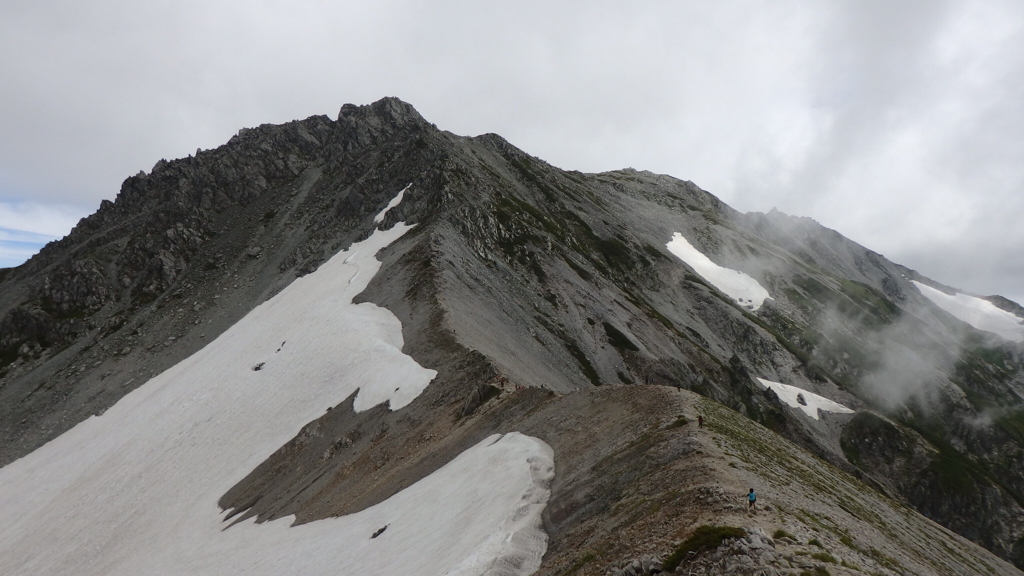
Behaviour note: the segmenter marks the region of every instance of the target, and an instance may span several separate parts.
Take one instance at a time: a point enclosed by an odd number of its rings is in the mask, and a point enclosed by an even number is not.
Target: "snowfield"
[[[838,403],[821,396],[802,389],[798,387],[784,384],[760,378],[756,378],[764,387],[772,389],[782,401],[793,408],[797,408],[817,421],[819,417],[818,410],[836,413],[853,413],[854,411]],[[798,395],[802,395],[805,404],[801,404],[798,399]]]
[[[252,519],[227,529],[217,499],[305,426],[358,390],[355,407],[361,411],[385,401],[397,410],[415,399],[436,374],[402,353],[401,323],[388,311],[368,303],[351,304],[380,268],[376,253],[402,236],[410,227],[400,224],[353,245],[254,310],[202,350],[136,389],[99,417],[90,418],[34,452],[0,470],[0,575],[338,574],[530,574],[538,568],[547,543],[540,516],[547,501],[553,473],[553,453],[543,441],[516,433],[492,436],[409,488],[360,513],[291,527],[292,518],[257,525]]]
[[[666,245],[669,251],[693,268],[698,274],[718,289],[735,300],[740,304],[752,310],[756,310],[761,307],[765,299],[770,298],[769,293],[761,286],[757,280],[742,272],[719,266],[689,243],[683,235],[677,232]]]
[[[1003,310],[986,300],[960,293],[949,295],[941,291],[916,281],[911,281],[925,297],[930,300],[940,308],[977,329],[993,333],[1013,342],[1024,342],[1024,320],[1009,312]]]

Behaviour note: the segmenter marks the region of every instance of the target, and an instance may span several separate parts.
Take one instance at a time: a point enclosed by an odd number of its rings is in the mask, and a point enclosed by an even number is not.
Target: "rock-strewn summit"
[[[356,414],[351,397],[308,425],[224,495],[220,503],[236,519],[267,520],[295,514],[299,523],[362,510],[406,488],[493,433],[523,431],[553,447],[556,473],[544,524],[550,540],[539,574],[598,573],[665,559],[701,525],[739,524],[748,536],[694,552],[694,565],[709,573],[813,570],[820,565],[839,573],[1015,573],[1012,567],[924,519],[929,518],[1020,567],[1024,564],[1024,347],[972,327],[935,305],[911,281],[924,278],[806,218],[735,211],[691,182],[629,169],[592,175],[560,170],[519,150],[495,134],[466,138],[439,130],[405,103],[390,97],[368,106],[344,105],[336,121],[324,116],[242,130],[224,146],[156,166],[125,181],[119,195],[27,263],[0,274],[0,465],[26,455],[200,349],[260,304],[374,230],[401,221],[416,226],[378,255],[384,266],[358,298],[389,309],[402,323],[405,352],[438,375],[420,397],[398,412],[383,405]],[[742,499],[748,485],[757,485],[769,507],[747,516]],[[688,262],[667,246],[677,235],[712,265]],[[808,415],[806,403],[819,397],[849,409]],[[763,380],[802,390],[792,406]],[[769,296],[758,307],[741,296],[752,282]],[[406,186],[402,201],[379,223],[373,219]],[[1020,307],[995,296],[989,300],[1011,314]]]

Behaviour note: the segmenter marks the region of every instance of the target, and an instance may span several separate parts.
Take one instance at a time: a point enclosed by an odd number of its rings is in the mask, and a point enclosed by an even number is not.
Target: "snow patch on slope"
[[[374,218],[374,223],[381,223],[388,211],[397,206],[402,202],[405,193],[411,185],[410,183],[398,193],[398,195],[390,201],[386,207],[378,214]]]
[[[92,417],[36,451],[0,470],[0,574],[249,574],[479,574],[489,569],[504,574],[529,574],[536,570],[547,545],[539,517],[548,498],[554,464],[551,449],[541,441],[516,433],[488,438],[419,482],[378,505],[353,515],[291,527],[287,519],[256,525],[252,519],[227,529],[217,504],[219,497],[314,419],[358,390],[354,407],[362,411],[387,400],[393,410],[412,402],[436,374],[402,353],[401,323],[387,310],[369,303],[351,304],[380,268],[376,253],[402,236],[410,227],[400,224],[354,245],[258,307],[200,351],[130,393],[100,417]]]
[[[757,310],[770,295],[755,279],[742,272],[719,266],[689,243],[683,235],[677,232],[666,246],[672,253],[690,266],[702,277],[718,289],[735,300],[740,304],[752,310]]]
[[[818,410],[836,413],[853,413],[854,411],[838,403],[821,396],[802,389],[798,387],[784,384],[760,378],[756,378],[763,387],[772,389],[781,400],[791,407],[799,409],[817,421],[819,417]],[[798,395],[802,396],[805,403],[800,403]]]
[[[1007,311],[1003,310],[986,300],[960,293],[950,295],[917,281],[911,281],[924,296],[930,300],[940,308],[977,329],[993,333],[1007,340],[1015,342],[1024,342],[1024,320]]]

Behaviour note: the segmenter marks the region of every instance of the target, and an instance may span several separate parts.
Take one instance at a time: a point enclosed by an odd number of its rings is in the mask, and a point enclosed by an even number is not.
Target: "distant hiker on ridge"
[[[756,494],[753,488],[751,488],[747,496],[748,500],[748,514],[752,509],[756,514]]]
[[[703,429],[704,419],[702,415],[698,415],[698,427]]]

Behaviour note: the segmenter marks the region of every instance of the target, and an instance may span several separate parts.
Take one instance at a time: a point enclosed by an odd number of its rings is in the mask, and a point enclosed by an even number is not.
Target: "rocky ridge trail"
[[[633,447],[628,459],[642,478],[620,493],[609,511],[588,519],[561,537],[561,545],[552,547],[539,574],[621,575],[646,573],[641,568],[663,562],[701,526],[737,527],[744,535],[684,559],[674,573],[687,574],[825,574],[902,574],[1020,574],[1014,566],[869,488],[856,479],[731,410],[690,392],[653,388],[643,393],[658,397],[662,420],[653,422],[639,448]],[[746,493],[752,486],[758,493],[758,510],[752,514],[747,512]],[[677,456],[654,466],[645,463],[667,453]],[[551,507],[567,498],[555,489]],[[696,415],[705,416],[705,427],[697,429]]]

